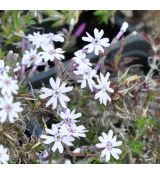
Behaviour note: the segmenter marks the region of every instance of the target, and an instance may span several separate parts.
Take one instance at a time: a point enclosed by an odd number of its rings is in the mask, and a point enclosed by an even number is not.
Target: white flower
[[[119,154],[120,154],[123,152],[119,149],[114,147],[120,146],[122,143],[122,141],[117,141],[117,136],[114,136],[113,138],[113,132],[111,129],[108,134],[107,136],[107,134],[103,132],[102,134],[103,135],[99,137],[99,139],[101,143],[96,144],[96,147],[99,148],[104,148],[104,149],[101,153],[101,157],[105,157],[106,161],[109,161],[110,159],[110,154],[116,159],[118,160],[119,158]]]
[[[11,93],[16,94],[19,92],[17,92],[19,88],[18,83],[17,85],[17,80],[12,79],[14,78],[8,76],[7,74],[2,74],[4,75],[0,75],[0,86],[2,95],[6,95],[10,96],[13,94]]]
[[[99,99],[100,103],[104,103],[102,104],[106,105],[107,101],[111,101],[111,99],[108,94],[107,92],[113,93],[114,91],[113,89],[109,87],[110,85],[110,81],[108,81],[110,75],[109,71],[105,76],[105,78],[100,72],[100,79],[98,78],[97,80],[99,84],[100,85],[95,85],[95,88],[100,90],[95,94],[95,99]]]
[[[63,34],[56,34],[50,33],[48,34],[44,34],[44,36],[50,40],[57,42],[64,42],[64,39]]]
[[[71,125],[77,123],[77,121],[78,123],[77,118],[81,117],[81,113],[79,113],[75,114],[75,108],[71,113],[70,109],[67,108],[64,113],[63,111],[62,113],[61,111],[60,116],[63,120],[63,124],[64,123],[68,125]]]
[[[12,97],[7,97],[5,96],[4,98],[0,98],[0,123],[3,123],[8,119],[9,122],[13,123],[15,118],[16,120],[19,116],[19,114],[17,113],[22,112],[23,108],[22,109],[21,104],[22,103],[18,102],[13,103],[13,97],[11,96]]]
[[[70,98],[63,94],[70,91],[74,88],[72,86],[66,87],[66,83],[63,82],[62,85],[59,78],[57,76],[56,83],[53,78],[49,78],[51,79],[49,81],[52,88],[53,89],[46,88],[44,87],[40,90],[45,94],[40,95],[40,98],[43,99],[47,98],[51,96],[52,96],[50,100],[47,102],[46,107],[49,107],[47,106],[52,105],[54,110],[57,106],[58,100],[63,108],[67,108],[66,103],[66,102],[70,101]]]
[[[126,32],[126,31],[128,27],[129,26],[127,22],[123,22],[123,23],[120,30],[124,32]]]
[[[41,64],[42,63],[42,59],[38,53],[37,54],[37,49],[32,49],[29,51],[25,51],[25,55],[24,53],[22,60],[22,64],[28,66],[26,67],[30,67],[32,65],[37,65],[37,66]]]
[[[85,65],[92,66],[92,62],[91,64],[89,59],[87,59],[86,55],[85,50],[81,49],[83,50],[79,50],[74,53],[75,56],[77,56],[72,59],[78,64],[82,66],[83,66],[83,63]]]
[[[94,51],[97,56],[101,50],[102,53],[103,51],[104,53],[104,48],[102,47],[107,47],[111,44],[107,43],[109,42],[109,39],[107,38],[102,38],[102,37],[104,33],[104,32],[102,29],[99,33],[98,29],[95,28],[94,31],[94,38],[88,33],[86,31],[87,37],[82,37],[82,41],[83,40],[91,43],[87,45],[83,48],[86,49],[86,48],[88,49],[87,52],[90,53]]]
[[[86,50],[82,49],[77,51],[73,54],[77,57],[80,58],[86,58]]]
[[[73,72],[77,75],[82,75],[82,80],[78,80],[79,83],[81,83],[81,88],[85,88],[87,86],[87,82],[88,83],[90,90],[93,91],[93,87],[95,86],[95,82],[94,82],[93,78],[97,78],[98,77],[97,72],[95,69],[93,69],[90,67],[86,65],[80,66],[82,65],[78,66],[77,70]]]
[[[60,129],[61,132],[66,133],[66,135],[76,137],[80,138],[78,137],[86,137],[85,132],[88,132],[88,130],[86,130],[86,128],[82,125],[77,126],[76,124],[69,125],[65,124],[63,124]]]
[[[9,158],[9,156],[7,152],[7,149],[2,146],[4,145],[0,145],[0,165],[1,163],[4,164],[8,164]]]
[[[52,128],[51,129],[47,129],[46,127],[45,131],[49,134],[50,134],[50,136],[46,135],[41,135],[41,138],[46,140],[42,143],[47,144],[51,144],[53,142],[54,144],[51,149],[54,152],[58,149],[59,152],[62,153],[63,153],[64,149],[63,144],[67,145],[68,146],[73,146],[72,142],[74,141],[74,138],[70,136],[68,136],[64,133],[59,131],[58,127],[56,126],[58,125],[52,124]]]
[[[43,50],[45,51],[40,52],[41,57],[43,58],[45,62],[50,61],[48,60],[53,61],[54,61],[55,58],[59,60],[64,59],[65,58],[63,54],[65,52],[60,48],[55,49],[52,44],[49,44],[46,48],[45,46]]]
[[[43,50],[43,46],[44,48],[47,44],[48,45],[49,40],[47,39],[45,35],[41,35],[38,31],[37,34],[35,31],[32,36],[32,34],[30,34],[27,36],[26,37],[31,43],[32,41],[32,43],[36,48],[37,49],[41,47]]]
[[[5,67],[5,65],[4,60],[0,60],[0,73],[8,73],[10,69],[10,67],[8,66]]]
[[[90,63],[90,60],[86,58],[74,57],[73,58],[73,59],[78,65],[83,66],[83,65],[86,66],[84,65],[92,66],[92,63]]]

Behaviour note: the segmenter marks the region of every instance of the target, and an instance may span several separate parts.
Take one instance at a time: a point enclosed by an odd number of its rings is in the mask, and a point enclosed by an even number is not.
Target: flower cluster
[[[21,103],[19,102],[14,102],[14,95],[18,93],[19,88],[18,83],[18,81],[12,77],[9,76],[7,72],[9,71],[8,66],[5,67],[4,62],[5,61],[1,60],[2,66],[1,64],[0,82],[0,88],[1,92],[0,101],[0,123],[4,123],[4,122],[8,121],[12,123],[13,123],[15,119],[19,118],[19,113],[22,112],[23,108],[22,110]]]
[[[91,43],[87,45],[83,48],[86,49],[87,49],[87,53],[90,53],[94,51],[95,54],[98,55],[99,55],[100,52],[104,52],[104,48],[108,47],[110,46],[109,41],[109,39],[107,38],[102,38],[102,37],[104,33],[104,31],[103,30],[99,31],[98,30],[96,27],[94,30],[94,37],[93,37],[88,33],[86,31],[87,37],[82,37],[82,41],[83,40],[87,42],[89,42]]]
[[[51,105],[52,109],[56,110],[62,121],[56,124],[52,124],[51,129],[46,128],[45,130],[46,134],[42,134],[40,138],[44,139],[43,143],[51,145],[51,149],[54,153],[57,149],[62,154],[64,150],[64,147],[73,146],[73,141],[77,138],[82,137],[86,137],[86,132],[88,132],[83,125],[76,125],[79,121],[78,118],[81,117],[81,113],[75,114],[75,108],[72,112],[67,106],[67,104],[71,99],[65,94],[73,90],[73,86],[69,86],[66,82],[62,81],[58,76],[55,81],[51,76],[49,81],[51,88],[42,87],[41,92],[40,99],[49,99],[45,106],[47,107]],[[81,84],[81,88],[84,88],[88,86],[91,92],[95,93],[95,99],[99,99],[99,102],[105,105],[107,104],[107,101],[111,102],[111,97],[110,99],[109,93],[113,93],[115,91],[110,87],[110,83],[109,78],[110,74],[108,71],[105,76],[102,73],[98,74],[99,64],[98,62],[95,68],[87,57],[88,53],[94,52],[96,56],[104,52],[105,54],[105,49],[111,46],[108,38],[103,38],[104,30],[98,31],[98,29],[94,29],[94,38],[88,32],[86,37],[81,37],[85,41],[90,42],[90,43],[74,53],[73,62],[77,64],[76,69],[74,73],[77,77],[77,82]],[[65,53],[60,48],[56,49],[50,43],[54,40],[53,36],[55,36],[50,34],[48,35],[45,34],[38,37],[37,41],[34,41],[32,35],[29,35],[30,41],[32,41],[37,48],[41,47],[43,51],[38,54],[45,62],[49,60],[53,62],[55,58],[60,61],[65,57],[61,54]],[[102,152],[101,157],[106,156],[106,161],[110,161],[110,153],[114,158],[119,159],[118,154],[121,154],[121,150],[114,147],[121,145],[122,143],[121,141],[117,142],[116,139],[116,135],[113,139],[113,132],[111,129],[108,134],[108,135],[103,132],[99,139],[101,143],[96,145],[97,148],[105,148]],[[127,27],[125,22],[120,30],[121,35],[125,31]],[[34,33],[35,37],[40,34],[35,34]],[[60,41],[60,38],[56,40],[56,41]],[[42,40],[49,42],[46,44],[48,42],[42,42]]]
[[[87,37],[82,37],[83,40],[91,43],[85,46],[83,49],[76,52],[75,53],[74,61],[78,64],[77,70],[73,72],[78,76],[82,76],[82,79],[78,80],[78,83],[81,83],[81,88],[85,88],[88,84],[90,90],[93,92],[94,91],[96,92],[95,97],[95,99],[99,99],[99,102],[104,104],[105,106],[107,103],[107,101],[111,101],[111,99],[108,94],[108,93],[112,93],[115,91],[111,88],[110,87],[110,83],[108,80],[110,75],[108,71],[105,76],[101,73],[100,72],[100,77],[97,73],[98,71],[96,66],[93,70],[92,65],[87,57],[87,53],[93,52],[93,50],[96,55],[99,55],[99,52],[104,52],[104,48],[106,48],[110,46],[108,38],[105,38],[101,39],[104,33],[104,30],[98,31],[98,29],[94,29],[94,38],[89,34],[87,32]],[[95,83],[97,82],[98,84]]]
[[[111,102],[110,94],[114,93],[109,80],[110,75],[109,71],[104,74],[101,73],[100,68],[102,60],[106,54],[108,48],[109,50],[121,35],[126,31],[128,24],[124,23],[115,39],[110,44],[108,38],[103,38],[104,32],[103,30],[94,29],[94,37],[86,32],[87,36],[81,38],[82,40],[90,43],[81,49],[75,52],[70,64],[73,69],[69,70],[69,66],[54,78],[52,76],[49,80],[50,87],[42,87],[38,94],[42,103],[38,103],[38,105],[42,105],[43,108],[49,108],[50,112],[54,112],[55,115],[58,121],[51,123],[51,129],[46,124],[43,132],[40,136],[42,142],[54,152],[58,151],[59,153],[63,153],[65,150],[70,152],[69,148],[70,146],[75,147],[76,142],[73,142],[79,139],[87,137],[87,132],[90,132],[85,126],[81,124],[80,119],[82,117],[82,113],[76,113],[77,109],[69,108],[69,104],[72,100],[69,93],[74,90],[74,86],[71,86],[70,81],[71,79],[73,83],[80,83],[80,88],[88,88],[94,96],[94,100],[100,100],[97,102],[106,106],[107,102]],[[22,99],[22,94],[18,93],[21,83],[26,86],[32,76],[39,66],[44,66],[48,65],[48,62],[53,62],[56,67],[58,64],[63,65],[62,61],[65,57],[62,48],[55,48],[56,42],[64,43],[64,38],[62,34],[55,34],[51,33],[45,34],[41,34],[38,32],[24,36],[29,42],[28,48],[24,52],[21,61],[16,63],[10,67],[6,65],[3,60],[0,60],[0,123],[8,122],[13,123],[18,119],[23,110],[22,105],[17,99],[21,95],[20,99]],[[115,147],[122,145],[122,141],[117,141],[117,137],[113,136],[113,132],[111,129],[107,135],[104,131],[99,138],[100,142],[94,146],[97,156],[99,149],[104,149],[101,153],[101,157],[105,157],[106,162],[110,160],[110,154],[116,159],[119,159],[119,154],[121,154],[121,150]],[[7,163],[9,160],[9,156],[7,153],[7,149],[0,145],[0,163]],[[99,61],[94,68],[88,57],[88,53],[92,53],[99,57]],[[71,71],[75,79],[65,78],[66,69],[67,70]],[[45,153],[44,157],[37,153],[41,159],[48,157],[48,149]],[[74,154],[81,151],[79,148],[72,152]],[[28,100],[32,98],[24,98]]]
[[[58,34],[56,35],[52,33],[46,34],[41,34],[38,32],[34,32],[33,35],[29,34],[29,35],[25,37],[30,41],[31,45],[31,46],[30,50],[26,50],[22,58],[21,67],[23,68],[22,70],[22,74],[24,74],[25,69],[30,68],[28,67],[33,67],[29,75],[32,76],[38,66],[46,65],[49,60],[52,61],[53,61],[56,59],[60,60],[65,58],[63,54],[65,52],[60,48],[55,48],[55,42],[64,42],[64,39],[62,34]]]
[[[60,123],[52,125],[52,129],[47,129],[45,130],[47,133],[52,135],[53,136],[49,136],[43,135],[40,137],[47,140],[43,143],[49,144],[53,142],[55,142],[54,146],[52,148],[53,153],[57,148],[61,154],[63,152],[63,148],[62,143],[64,143],[69,146],[70,146],[74,145],[70,142],[74,141],[74,138],[72,137],[85,137],[85,133],[86,131],[84,126],[82,125],[78,126],[75,124],[79,121],[75,120],[81,116],[81,113],[79,113],[75,114],[75,110],[74,110],[71,112],[69,108],[68,109],[66,103],[71,100],[70,99],[69,97],[65,95],[65,93],[70,91],[74,88],[71,86],[67,86],[66,88],[66,83],[63,82],[61,83],[59,78],[57,77],[56,81],[52,78],[50,78],[50,84],[52,88],[53,89],[49,89],[44,87],[40,90],[45,94],[40,95],[40,98],[44,99],[49,97],[51,96],[50,100],[47,102],[46,107],[49,107],[47,106],[52,105],[52,109],[56,109],[59,104],[63,109],[65,111],[61,111],[60,114],[61,119],[63,119]]]
[[[4,60],[0,60],[0,123],[8,122],[12,123],[16,122],[14,121],[19,118],[19,113],[21,113],[23,109],[20,102],[14,102],[14,95],[17,95],[18,93],[19,88],[17,79],[14,77],[9,76],[10,72],[10,68],[9,66],[5,66]],[[6,164],[9,160],[9,156],[7,153],[7,149],[2,146],[4,145],[0,145],[0,163]]]

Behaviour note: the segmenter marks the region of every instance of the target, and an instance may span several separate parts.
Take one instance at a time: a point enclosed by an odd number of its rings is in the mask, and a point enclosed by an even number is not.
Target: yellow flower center
[[[58,135],[57,137],[56,135],[56,139],[59,140],[62,138]]]

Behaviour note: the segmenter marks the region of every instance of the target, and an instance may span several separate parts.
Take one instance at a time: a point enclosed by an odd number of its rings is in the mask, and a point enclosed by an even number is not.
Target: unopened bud
[[[127,22],[123,22],[123,23],[120,30],[124,32],[126,32],[126,31],[128,27],[129,26]]]

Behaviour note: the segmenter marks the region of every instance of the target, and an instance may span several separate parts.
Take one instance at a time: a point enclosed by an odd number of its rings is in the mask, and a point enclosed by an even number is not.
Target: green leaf
[[[144,144],[139,141],[132,140],[134,141],[130,141],[130,145],[133,153],[138,154],[140,154],[142,150],[144,145],[142,145]]]
[[[94,14],[98,19],[100,24],[108,24],[110,18],[114,15],[116,11],[112,10],[96,10],[94,13]]]

